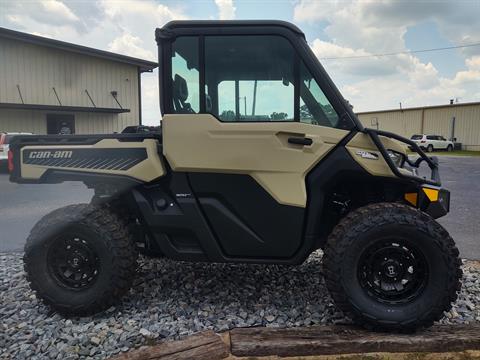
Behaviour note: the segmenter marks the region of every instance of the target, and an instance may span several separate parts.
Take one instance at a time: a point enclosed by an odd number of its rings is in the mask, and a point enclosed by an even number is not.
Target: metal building
[[[141,124],[141,73],[150,72],[157,67],[157,63],[55,40],[6,29],[0,27],[0,132],[31,132],[37,134],[75,133],[80,134],[121,132],[126,126]]]
[[[469,103],[460,103],[445,105],[431,106],[377,111],[363,112],[357,114],[364,126],[393,132],[410,138],[414,134],[424,134],[441,135],[448,139],[456,138],[457,142],[461,143],[464,150],[480,151],[480,102],[473,102]]]

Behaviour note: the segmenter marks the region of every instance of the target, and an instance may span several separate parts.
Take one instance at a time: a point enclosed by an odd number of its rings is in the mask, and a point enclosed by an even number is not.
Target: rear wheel
[[[429,152],[433,152],[434,150],[434,148],[432,144],[429,144],[426,149],[428,153]]]
[[[450,309],[460,287],[461,272],[459,254],[454,242],[444,228],[429,216],[409,206],[400,204],[381,203],[369,205],[354,211],[345,217],[334,229],[327,242],[324,258],[326,282],[334,301],[340,309],[357,323],[371,329],[403,331],[411,331],[417,328],[429,326],[442,317],[444,312]]]
[[[24,265],[30,286],[44,302],[59,312],[68,315],[87,315],[101,311],[113,305],[130,287],[136,268],[137,251],[124,223],[114,214],[105,208],[84,204],[67,206],[56,210],[42,218],[33,228],[25,246]]]

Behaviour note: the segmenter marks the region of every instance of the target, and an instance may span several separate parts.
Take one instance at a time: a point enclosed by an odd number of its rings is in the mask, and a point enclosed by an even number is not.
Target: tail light
[[[8,153],[8,169],[10,173],[13,172],[14,168],[13,158],[13,154],[12,150],[9,150]]]
[[[426,140],[421,140],[421,143],[426,143]]]

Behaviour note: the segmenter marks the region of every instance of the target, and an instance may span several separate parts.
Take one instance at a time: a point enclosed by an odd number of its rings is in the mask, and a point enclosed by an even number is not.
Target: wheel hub
[[[402,266],[397,261],[393,259],[388,259],[383,266],[383,274],[388,278],[395,278],[400,275],[401,272],[403,272]]]
[[[385,240],[376,243],[366,249],[361,255],[359,262],[358,275],[361,286],[367,293],[378,301],[391,304],[396,304],[409,302],[416,298],[421,292],[425,286],[428,277],[427,264],[423,254],[412,245],[400,240],[390,241]]]
[[[75,289],[79,289],[84,288],[92,284],[98,275],[99,269],[99,260],[91,244],[86,240],[77,236],[67,235],[58,238],[52,245],[48,253],[48,260],[50,272],[62,285]]]

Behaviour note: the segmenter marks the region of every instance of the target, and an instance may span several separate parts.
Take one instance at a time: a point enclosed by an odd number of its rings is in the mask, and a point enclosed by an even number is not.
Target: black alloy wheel
[[[76,234],[62,234],[53,242],[48,251],[47,260],[49,270],[55,279],[62,285],[74,289],[82,289],[91,285],[97,279],[100,269],[100,262],[99,258],[91,244],[87,240]]]
[[[376,300],[380,302],[392,305],[406,303],[410,302],[419,296],[427,283],[428,275],[428,264],[422,253],[415,248],[413,244],[409,244],[405,239],[396,239],[390,240],[386,239],[376,242],[370,246],[361,254],[358,269],[358,276],[360,284],[365,291]]]

